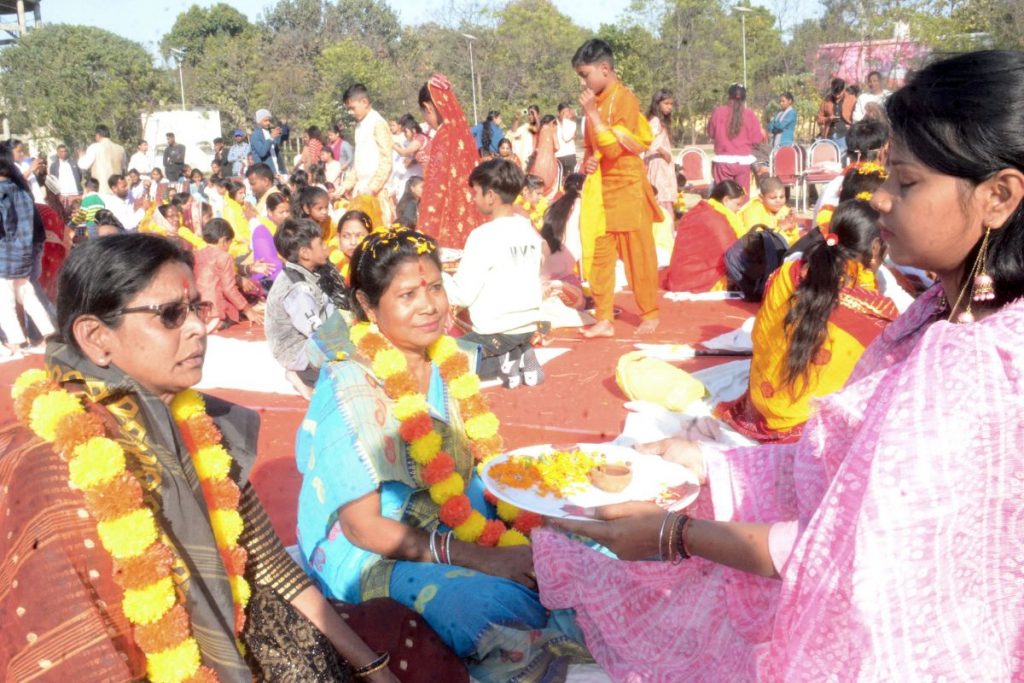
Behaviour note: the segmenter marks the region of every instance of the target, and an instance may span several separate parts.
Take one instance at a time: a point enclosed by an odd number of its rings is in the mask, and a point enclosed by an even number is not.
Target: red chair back
[[[816,166],[828,162],[839,164],[841,160],[841,156],[839,148],[832,140],[817,140],[811,147],[809,151],[809,166]]]
[[[784,185],[790,186],[798,184],[801,171],[801,154],[798,148],[794,146],[783,146],[773,149],[771,159],[771,173],[782,181]]]
[[[711,180],[707,171],[708,164],[706,155],[700,148],[690,147],[682,151],[680,157],[680,164],[683,173],[686,177],[688,184],[699,185],[710,183]]]

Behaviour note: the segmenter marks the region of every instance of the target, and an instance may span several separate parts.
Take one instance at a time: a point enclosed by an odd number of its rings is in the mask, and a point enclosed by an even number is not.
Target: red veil
[[[478,162],[477,148],[462,110],[447,78],[435,73],[428,82],[427,86],[436,109],[443,121],[427,148],[427,159],[424,165],[424,187],[418,214],[417,229],[436,238],[441,246],[461,249],[470,231],[483,222],[483,218],[476,209],[472,197],[472,191],[468,184],[468,177]]]

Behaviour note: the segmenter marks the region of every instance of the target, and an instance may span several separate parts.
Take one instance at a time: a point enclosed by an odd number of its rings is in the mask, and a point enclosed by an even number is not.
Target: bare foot
[[[596,324],[580,330],[580,335],[585,338],[614,337],[614,328],[612,322],[605,320],[599,320]]]
[[[653,334],[659,326],[659,319],[655,318],[656,319],[643,320],[636,330],[636,334],[641,336]]]

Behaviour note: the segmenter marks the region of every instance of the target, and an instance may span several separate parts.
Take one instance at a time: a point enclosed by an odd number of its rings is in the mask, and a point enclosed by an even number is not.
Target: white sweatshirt
[[[444,275],[445,286],[450,302],[454,305],[468,308],[474,331],[481,334],[515,334],[533,331],[540,316],[541,295],[540,272],[542,260],[541,238],[527,217],[514,215],[495,219],[476,228],[468,236],[458,268],[454,276]]]

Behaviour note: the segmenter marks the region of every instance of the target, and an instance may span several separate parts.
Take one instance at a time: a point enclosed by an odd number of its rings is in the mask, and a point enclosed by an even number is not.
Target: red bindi
[[[427,283],[425,279],[421,279],[420,282],[420,286],[422,287],[426,287],[427,285]]]

